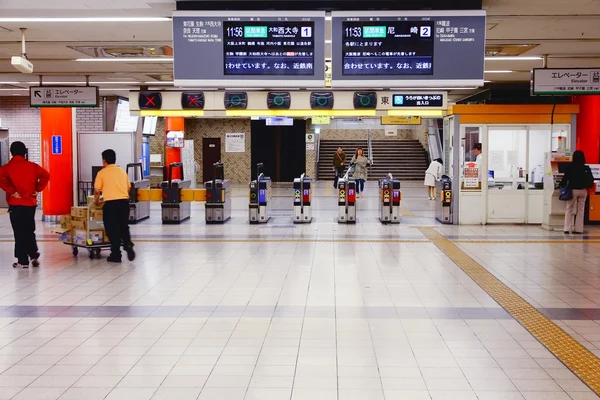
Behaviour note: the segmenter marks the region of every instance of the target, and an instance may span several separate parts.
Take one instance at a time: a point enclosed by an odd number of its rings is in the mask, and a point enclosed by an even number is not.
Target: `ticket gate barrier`
[[[150,214],[150,198],[142,199],[139,195],[139,190],[148,190],[150,187],[150,179],[143,179],[143,168],[141,163],[133,163],[126,166],[126,171],[129,177],[130,170],[133,170],[133,176],[129,192],[130,201],[129,202],[129,223],[134,224],[142,220],[149,218]]]
[[[168,180],[161,183],[162,195],[162,201],[161,205],[162,213],[162,220],[163,224],[178,224],[183,221],[189,219],[191,215],[191,203],[188,201],[182,201],[182,190],[190,188],[191,184],[191,180],[184,180],[183,163],[173,163],[169,165],[168,172]],[[172,173],[174,168],[180,168],[182,180],[172,180]]]
[[[306,176],[304,173],[298,178],[294,179],[293,185],[294,193],[294,223],[310,223],[312,220],[312,214],[311,199],[312,195],[311,190],[311,178]]]
[[[348,177],[348,172],[346,175],[338,181],[338,223],[356,223],[356,181],[353,179]]]
[[[379,218],[382,223],[400,223],[400,216],[401,186],[400,181],[389,174],[387,177],[379,180],[379,189],[380,193],[379,206]]]
[[[231,218],[231,181],[223,179],[223,163],[219,162],[214,164],[213,163],[214,173],[214,179],[205,183],[206,194],[205,215],[205,220],[207,224],[214,224],[223,223]]]
[[[252,224],[267,223],[270,218],[271,210],[271,180],[269,177],[265,177],[263,173],[259,173],[256,179],[250,182],[249,187],[249,222]],[[258,164],[257,172],[262,168],[262,164]]]
[[[436,219],[440,222],[444,224],[453,224],[452,199],[453,201],[452,184],[452,179],[444,174],[441,180],[436,182],[436,189],[437,193],[436,204]]]

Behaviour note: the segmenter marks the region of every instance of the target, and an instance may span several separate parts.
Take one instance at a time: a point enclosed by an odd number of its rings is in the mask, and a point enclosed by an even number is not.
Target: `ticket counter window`
[[[569,128],[565,126],[534,125],[509,127],[505,126],[495,126],[489,125],[487,131],[487,145],[483,148],[487,158],[487,223],[542,223],[543,198],[544,158],[546,153],[569,142]]]
[[[488,190],[524,190],[526,185],[527,171],[527,130],[519,128],[500,128],[490,127],[488,138],[488,151],[487,155],[488,163],[488,171],[492,173],[488,175]],[[493,176],[493,180],[489,180],[489,176]],[[541,154],[543,160],[543,151]]]

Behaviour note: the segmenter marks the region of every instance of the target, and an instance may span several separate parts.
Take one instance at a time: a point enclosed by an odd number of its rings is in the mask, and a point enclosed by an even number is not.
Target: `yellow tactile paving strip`
[[[600,394],[600,359],[583,346],[550,320],[543,315],[532,306],[450,241],[446,239],[433,228],[418,228],[427,237],[483,289],[565,365],[599,396]]]
[[[404,206],[401,205],[399,209],[400,213],[403,217],[415,217],[416,215],[410,210]]]

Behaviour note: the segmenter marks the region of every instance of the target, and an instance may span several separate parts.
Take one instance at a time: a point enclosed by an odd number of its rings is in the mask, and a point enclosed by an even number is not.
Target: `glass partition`
[[[491,190],[524,190],[526,185],[527,177],[527,127],[514,127],[516,128],[504,127],[496,127],[490,126],[488,136],[488,188]],[[543,158],[543,152],[541,152]]]

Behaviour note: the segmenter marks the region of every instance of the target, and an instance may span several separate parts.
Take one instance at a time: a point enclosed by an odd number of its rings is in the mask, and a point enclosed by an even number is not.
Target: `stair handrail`
[[[374,163],[374,157],[372,147],[372,136],[371,131],[369,128],[367,132],[368,133],[367,138],[368,158],[370,162],[371,165],[375,164]]]
[[[319,176],[320,162],[320,129],[314,129],[314,133],[315,153],[315,172],[314,176]]]
[[[428,152],[429,162],[438,158],[442,158],[442,146],[439,135],[438,119],[428,119],[428,130],[427,134],[428,140]]]

